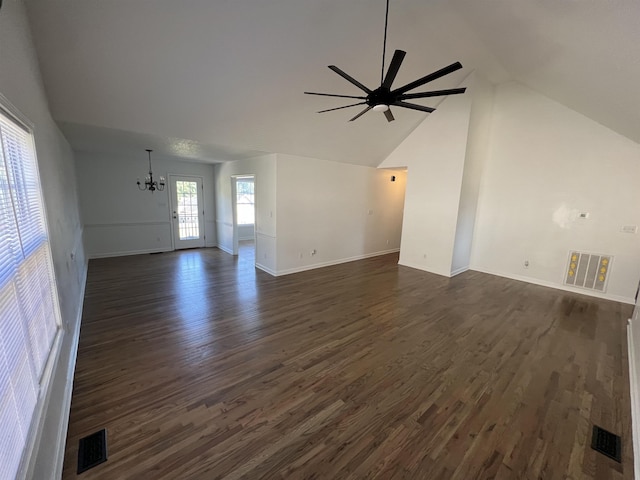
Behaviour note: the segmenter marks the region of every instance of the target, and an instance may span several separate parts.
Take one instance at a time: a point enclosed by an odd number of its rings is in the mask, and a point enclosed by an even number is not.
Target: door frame
[[[238,174],[231,175],[232,222],[232,254],[236,256],[238,255],[238,233],[237,210],[237,185],[236,183],[239,178],[248,177],[253,177],[254,187],[254,265],[257,258],[257,228],[258,224],[257,215],[257,206],[258,202],[257,197],[257,175],[250,173]]]
[[[175,222],[173,222],[173,212],[174,178],[177,177],[199,179],[201,183],[202,203],[202,208],[199,213],[200,223],[202,231],[203,241],[202,247],[190,247],[193,248],[202,248],[206,246],[205,214],[205,200],[204,177],[199,175],[189,174],[171,173],[167,174],[169,191],[168,196],[168,210],[170,223],[171,239],[172,248],[174,251],[178,249],[176,246],[176,241]]]

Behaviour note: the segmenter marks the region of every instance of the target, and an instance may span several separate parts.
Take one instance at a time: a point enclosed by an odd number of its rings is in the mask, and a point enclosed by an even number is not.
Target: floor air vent
[[[612,263],[613,256],[609,255],[590,254],[576,251],[571,251],[569,257],[564,284],[604,292]]]
[[[621,463],[621,439],[619,436],[605,430],[598,426],[594,426],[593,429],[591,448]]]
[[[77,473],[79,474],[102,463],[107,460],[107,450],[106,429],[101,430],[79,440],[78,461],[78,466]]]

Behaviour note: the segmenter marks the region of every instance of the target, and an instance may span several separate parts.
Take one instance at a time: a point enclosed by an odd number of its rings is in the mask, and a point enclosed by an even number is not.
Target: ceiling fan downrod
[[[394,90],[390,89],[407,52],[396,49],[386,74],[384,70],[385,64],[389,7],[389,0],[386,0],[386,7],[382,58],[381,79],[380,86],[373,91],[333,64],[327,67],[364,92],[366,96],[345,95],[311,92],[304,92],[305,94],[341,98],[357,99],[362,101],[348,105],[322,110],[316,113],[322,113],[362,105],[367,105],[362,111],[349,120],[353,121],[371,110],[383,112],[388,122],[396,120],[391,111],[390,106],[396,106],[429,113],[434,112],[435,108],[407,102],[404,100],[413,99],[419,99],[439,96],[461,94],[465,92],[466,88],[460,88],[414,93],[407,92],[451,73],[462,68],[461,62],[457,62]]]

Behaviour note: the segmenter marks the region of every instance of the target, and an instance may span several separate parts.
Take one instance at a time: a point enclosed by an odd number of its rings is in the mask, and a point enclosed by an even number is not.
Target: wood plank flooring
[[[476,479],[633,479],[626,329],[632,307],[470,271],[450,279],[397,265],[397,255],[389,255],[277,278],[253,269],[251,257],[236,259],[214,248],[90,261],[63,477],[75,479],[78,439],[104,427],[108,428],[109,460],[79,476],[83,479]],[[590,449],[591,426],[595,423],[623,437],[622,465]]]

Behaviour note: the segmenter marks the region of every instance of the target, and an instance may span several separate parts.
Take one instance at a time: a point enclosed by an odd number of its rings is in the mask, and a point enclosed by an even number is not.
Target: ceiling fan
[[[308,92],[304,94],[333,97],[358,99],[363,101],[357,103],[319,111],[321,113],[362,105],[367,105],[362,111],[348,121],[354,121],[372,109],[384,113],[388,122],[394,121],[394,117],[389,106],[396,106],[431,113],[436,108],[406,102],[405,100],[417,99],[465,93],[466,88],[460,88],[414,93],[407,92],[451,73],[462,68],[461,62],[456,62],[399,88],[390,89],[407,52],[400,50],[395,51],[385,77],[384,73],[389,5],[389,0],[387,0],[386,5],[384,38],[382,58],[381,85],[373,91],[334,65],[327,67],[366,93],[366,96],[359,96]]]

